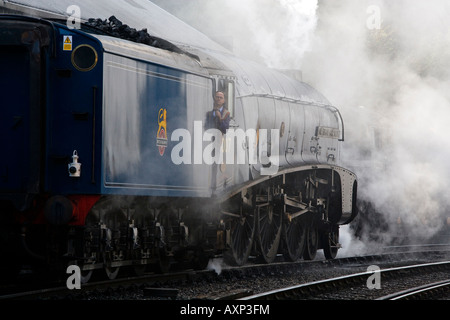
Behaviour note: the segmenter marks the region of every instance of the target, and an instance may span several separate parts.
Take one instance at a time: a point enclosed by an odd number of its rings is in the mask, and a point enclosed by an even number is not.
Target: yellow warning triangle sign
[[[67,44],[69,43],[70,45],[71,41],[69,37],[66,37],[65,41],[63,42]]]

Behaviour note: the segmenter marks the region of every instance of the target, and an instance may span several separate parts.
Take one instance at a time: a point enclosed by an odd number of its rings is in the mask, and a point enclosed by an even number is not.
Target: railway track
[[[363,294],[369,299],[375,299],[386,300],[410,298],[419,298],[432,293],[445,291],[450,289],[450,261],[438,262],[385,269],[381,269],[348,275],[330,279],[317,281],[279,289],[263,293],[242,298],[241,300],[284,300],[339,299],[350,299],[349,294],[356,296],[361,297],[364,296],[356,291],[367,291]],[[412,283],[416,283],[418,276],[423,281],[429,281],[425,275],[433,277],[442,277],[447,278],[437,283],[434,282],[400,291],[379,298],[375,298],[380,294],[382,287],[381,282],[388,287],[395,281],[401,281],[406,278],[413,278]],[[378,278],[379,284],[378,288],[375,281],[371,281]]]
[[[375,300],[408,300],[431,299],[435,297],[439,297],[444,294],[447,295],[450,291],[450,280],[445,280],[417,287],[416,287],[398,292],[385,296],[381,297]]]
[[[64,283],[57,287],[52,288],[0,295],[0,300],[90,299],[92,297],[99,299],[105,296],[101,294],[99,298],[97,293],[107,291],[124,290],[128,292],[124,299],[170,299],[233,300],[238,299],[258,293],[258,289],[248,287],[244,285],[238,288],[238,283],[250,278],[250,283],[267,279],[292,275],[295,280],[312,271],[316,272],[322,271],[321,275],[312,275],[316,278],[331,277],[333,272],[338,272],[346,274],[353,273],[355,269],[364,271],[369,266],[374,264],[385,265],[415,263],[432,259],[444,259],[449,255],[447,251],[426,251],[421,253],[415,252],[394,253],[354,257],[341,258],[332,260],[301,261],[294,263],[281,262],[268,265],[263,264],[250,264],[244,267],[224,267],[219,274],[216,270],[195,271],[191,270],[167,274],[149,274],[138,277],[125,277],[114,280],[94,282],[82,285],[81,290],[69,290]],[[213,290],[210,294],[205,288],[204,293],[188,292],[199,286],[207,286],[218,282],[224,290]],[[106,298],[117,299],[122,299],[120,293]],[[368,273],[363,273],[361,282],[368,277]],[[331,280],[323,280],[324,284]],[[135,292],[130,297],[129,292]],[[256,298],[266,299],[261,296]],[[344,277],[352,277],[348,275]]]

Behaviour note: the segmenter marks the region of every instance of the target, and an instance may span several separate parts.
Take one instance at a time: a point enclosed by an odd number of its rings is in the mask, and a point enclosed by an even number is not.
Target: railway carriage
[[[355,205],[357,186],[356,175],[339,165],[340,146],[344,138],[344,124],[339,112],[325,97],[308,85],[285,74],[236,57],[217,45],[207,48],[202,45],[181,43],[160,48],[117,38],[83,24],[80,30],[70,28],[59,20],[39,18],[41,8],[34,16],[0,15],[0,88],[2,96],[0,134],[2,153],[0,164],[1,249],[5,268],[28,263],[56,266],[79,265],[83,272],[83,280],[87,281],[94,270],[102,268],[112,280],[124,266],[140,274],[149,264],[166,272],[173,261],[189,261],[197,268],[204,268],[209,258],[221,254],[232,264],[243,265],[252,254],[270,264],[281,253],[287,260],[314,259],[317,249],[323,249],[327,258],[335,258],[339,247],[339,225],[351,223],[357,213]],[[223,135],[205,126],[217,89],[225,93],[231,118],[229,131]],[[162,13],[169,24],[180,25],[179,21],[166,13]],[[3,10],[21,11],[8,2]],[[161,10],[147,1],[146,10]]]

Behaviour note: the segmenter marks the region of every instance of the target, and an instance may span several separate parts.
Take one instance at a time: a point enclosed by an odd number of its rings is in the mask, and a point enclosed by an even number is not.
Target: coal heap
[[[114,16],[112,16],[108,19],[104,20],[97,18],[90,18],[85,24],[85,25],[101,31],[106,34],[115,37],[122,39],[144,44],[154,47],[162,49],[181,54],[185,54],[189,56],[198,60],[198,57],[187,52],[181,49],[175,45],[168,41],[157,37],[151,36],[147,31],[147,29],[143,29],[139,31],[134,28],[129,27],[127,24],[124,24],[118,19]]]

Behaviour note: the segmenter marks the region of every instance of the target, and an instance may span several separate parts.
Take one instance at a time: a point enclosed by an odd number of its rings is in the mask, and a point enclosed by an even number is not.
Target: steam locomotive
[[[180,43],[154,37],[149,45],[122,39],[83,23],[79,29],[69,27],[61,17],[40,9],[35,11],[23,10],[6,1],[2,12],[27,14],[0,14],[1,113],[0,122],[0,243],[3,269],[16,270],[26,265],[63,268],[75,264],[81,268],[83,282],[88,281],[93,271],[100,270],[113,280],[122,267],[141,273],[150,266],[164,272],[175,262],[191,263],[195,268],[204,268],[211,257],[223,255],[230,264],[244,265],[252,255],[269,264],[281,253],[287,260],[313,259],[320,248],[328,259],[334,259],[339,249],[339,226],[350,223],[356,216],[357,177],[339,164],[340,146],[344,138],[344,123],[339,112],[325,97],[310,86],[282,72],[240,59],[216,44]],[[226,134],[206,126],[216,91],[224,91],[231,120]],[[179,21],[150,2],[141,2],[147,14],[162,15],[166,25],[180,25]],[[164,47],[155,47],[155,43],[163,43]]]

